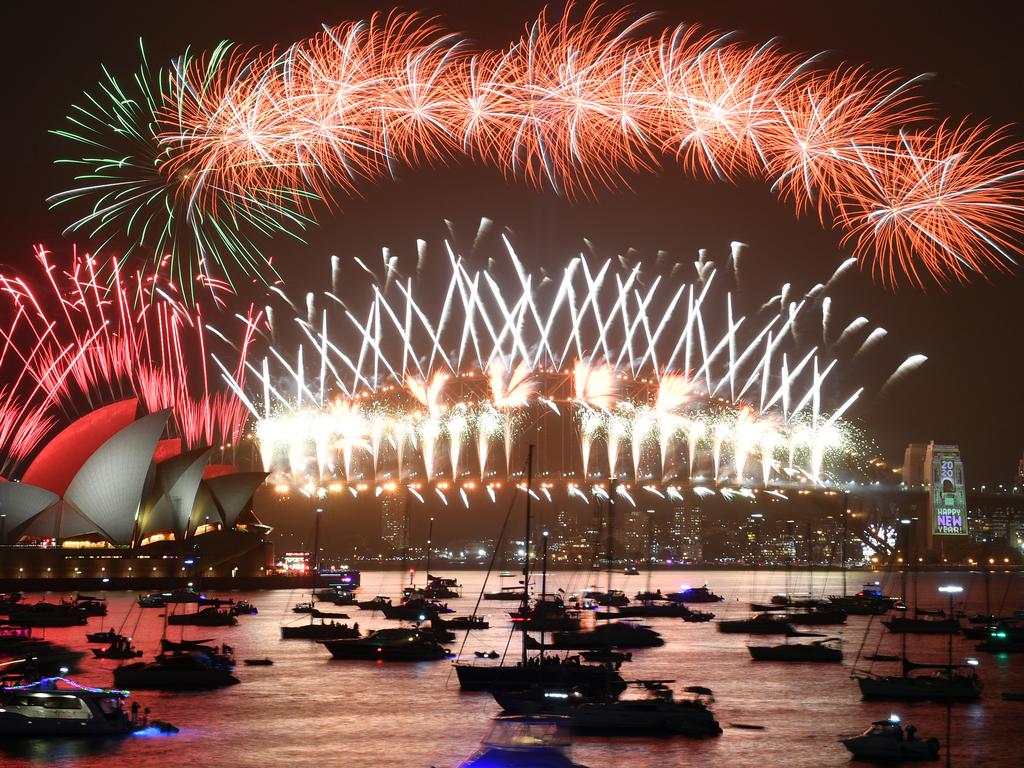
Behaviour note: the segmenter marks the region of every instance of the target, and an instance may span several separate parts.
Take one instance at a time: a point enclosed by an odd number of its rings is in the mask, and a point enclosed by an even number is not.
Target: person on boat
[[[906,736],[908,741],[914,741],[917,728],[915,725],[911,724],[906,727]]]

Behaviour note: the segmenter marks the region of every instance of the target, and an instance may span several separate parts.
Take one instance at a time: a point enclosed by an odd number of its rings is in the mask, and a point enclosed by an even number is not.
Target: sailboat
[[[536,688],[576,688],[588,694],[601,695],[619,695],[627,686],[613,666],[585,664],[579,656],[568,656],[564,659],[554,655],[545,655],[542,647],[536,656],[529,656],[528,620],[523,625],[520,661],[506,666],[503,659],[498,665],[469,664],[458,662],[454,665],[462,690],[482,690],[486,691],[521,690]],[[523,567],[523,597],[518,614],[526,620],[533,616],[537,605],[557,605],[554,601],[546,601],[546,567],[544,570],[540,600],[532,607],[528,598],[530,578],[530,552],[532,536],[531,509],[534,447],[531,443],[528,450],[525,502],[525,553]]]
[[[952,633],[948,633],[947,658],[946,664],[918,663],[910,661],[907,654],[907,632],[900,632],[901,648],[897,661],[901,664],[901,675],[876,675],[869,671],[853,672],[864,699],[901,700],[973,700],[980,696],[982,684],[972,664],[954,664],[952,657]],[[903,593],[906,594],[906,567],[902,574]],[[906,556],[907,542],[904,542],[904,562],[910,562]]]

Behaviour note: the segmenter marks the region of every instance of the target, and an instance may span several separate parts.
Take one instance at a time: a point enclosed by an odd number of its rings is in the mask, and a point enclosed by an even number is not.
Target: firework
[[[206,365],[207,341],[203,304],[185,308],[172,284],[159,276],[141,272],[123,273],[116,259],[102,263],[76,252],[65,264],[57,261],[41,246],[35,252],[38,275],[0,275],[0,295],[10,322],[1,333],[0,369],[10,372],[0,411],[0,444],[6,473],[27,457],[54,426],[102,405],[137,396],[149,412],[170,408],[176,435],[189,447],[238,440],[249,414],[234,392],[211,391]],[[251,312],[245,316],[246,327],[236,348],[240,362],[233,371],[237,380],[245,380],[242,365],[261,317]]]
[[[730,284],[737,272],[719,269],[705,254],[696,265],[696,279],[668,290],[657,279],[648,281],[639,264],[622,273],[582,257],[570,260],[561,277],[544,285],[522,265],[508,240],[502,237],[511,279],[503,279],[497,264],[476,272],[448,246],[450,274],[447,289],[420,294],[412,278],[386,285],[393,263],[368,286],[369,305],[329,317],[336,295],[309,296],[304,305],[287,301],[302,339],[292,361],[274,347],[262,366],[249,363],[246,371],[263,395],[247,397],[267,470],[302,486],[346,482],[350,490],[392,483],[419,490],[431,485],[439,494],[477,482],[489,487],[514,476],[527,436],[541,442],[541,456],[557,457],[541,471],[571,479],[580,493],[615,477],[656,489],[677,483],[739,486],[830,482],[843,464],[868,446],[847,415],[863,391],[843,392],[830,387],[840,353],[852,364],[882,343],[885,333],[868,333],[866,317],[851,322],[846,337],[831,344],[819,318],[826,299],[818,288],[800,297],[787,287],[753,316],[736,316]],[[356,343],[342,347],[332,339],[348,337]],[[804,346],[816,333],[821,337],[816,346]],[[908,375],[906,364],[894,376]]]
[[[507,175],[575,198],[625,184],[636,171],[655,171],[669,157],[696,176],[729,180],[750,176],[768,181],[782,198],[840,228],[858,256],[883,282],[963,280],[1008,265],[1019,250],[1022,181],[1021,149],[1000,130],[927,125],[932,109],[916,95],[917,80],[841,64],[828,70],[820,57],[797,56],[773,45],[750,45],[732,36],[683,25],[655,35],[648,20],[592,6],[579,15],[570,6],[560,18],[544,12],[519,40],[500,51],[477,51],[433,22],[400,12],[340,24],[282,50],[247,53],[222,44],[207,57],[186,54],[167,70],[153,72],[145,65],[126,88],[107,73],[96,94],[69,115],[71,127],[57,133],[89,149],[86,157],[68,162],[79,171],[73,188],[52,198],[53,202],[84,204],[86,212],[70,228],[103,243],[114,238],[158,260],[170,254],[184,285],[217,273],[266,271],[255,240],[265,235],[302,231],[317,200],[334,201],[405,166],[442,163],[464,156],[497,167]]]

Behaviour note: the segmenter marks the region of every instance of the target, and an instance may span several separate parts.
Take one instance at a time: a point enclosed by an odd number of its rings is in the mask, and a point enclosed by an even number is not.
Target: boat
[[[560,597],[551,595],[550,598],[535,601],[531,604],[522,606],[515,611],[509,612],[514,628],[526,631],[532,631],[551,632],[580,630],[581,623],[578,613],[569,611]]]
[[[639,575],[640,572],[637,566],[633,564],[628,564],[623,569],[623,574],[628,576],[629,575]]]
[[[788,611],[783,615],[794,625],[820,625],[841,624],[846,622],[847,614],[845,610],[838,608],[833,608],[823,604],[802,610]]]
[[[0,666],[6,674],[15,674],[38,677],[65,674],[67,670],[74,671],[85,654],[47,640],[33,636],[31,627],[8,625],[0,625]]]
[[[695,737],[716,736],[722,734],[722,729],[709,708],[710,694],[697,693],[689,697],[677,699],[666,683],[671,681],[644,681],[640,683],[647,691],[647,697],[640,699],[626,698],[581,703],[568,709],[567,714],[569,725],[573,730],[632,735],[682,735]]]
[[[955,634],[960,632],[960,624],[958,619],[954,618],[924,617],[917,616],[913,617],[895,616],[881,622],[890,632],[897,633],[922,634]]]
[[[161,608],[166,607],[167,601],[162,593],[149,593],[151,594],[140,595],[137,601],[141,608]]]
[[[102,631],[94,633],[86,633],[86,641],[90,643],[109,643],[113,642],[120,636],[113,627],[108,631]]]
[[[234,604],[230,609],[231,614],[235,616],[244,615],[254,615],[258,614],[258,610],[250,601],[242,600]]]
[[[975,649],[979,651],[993,653],[1017,653],[1024,652],[1024,637],[1010,633],[1004,630],[994,629],[982,642],[975,645]]]
[[[122,705],[131,694],[126,690],[94,688],[80,685],[64,677],[47,677],[35,682],[7,687],[0,687],[0,737],[110,736],[134,733],[154,726],[166,731],[177,731],[172,726],[148,719],[148,709],[142,709],[135,703],[127,713]]]
[[[621,665],[632,660],[632,654],[629,652],[624,652],[611,649],[596,649],[592,650],[585,650],[580,654],[585,661],[592,662],[596,662],[604,664],[613,665],[616,669],[621,668]]]
[[[883,593],[879,581],[862,584],[861,590],[853,595],[829,596],[829,604],[847,611],[847,615],[883,615],[899,603],[900,599],[895,597],[887,596]]]
[[[261,659],[244,659],[243,664],[247,666],[273,666],[273,661],[269,658],[263,658]]]
[[[496,717],[490,734],[483,740],[481,748],[469,758],[459,764],[458,768],[586,768],[571,760],[570,741],[563,733],[558,721],[550,718],[518,717]]]
[[[864,699],[887,700],[973,700],[980,697],[982,685],[977,673],[963,671],[964,665],[917,664],[903,660],[903,675],[878,675],[863,673],[855,676]],[[926,670],[922,675],[912,673]]]
[[[77,594],[74,600],[65,603],[81,610],[91,617],[96,616],[107,616],[107,606],[104,598],[85,595]]]
[[[527,596],[525,589],[521,586],[510,586],[508,587],[501,587],[498,591],[486,592],[482,595],[484,600],[497,601],[522,602]]]
[[[669,593],[665,594],[665,599],[675,602],[688,603],[705,603],[720,602],[724,601],[724,597],[718,595],[710,591],[706,584],[700,587],[682,587],[679,592]]]
[[[386,618],[408,621],[423,621],[443,613],[451,613],[455,611],[446,605],[419,598],[414,598],[399,605],[382,605],[380,610]]]
[[[605,607],[616,607],[627,606],[631,600],[620,590],[616,589],[610,589],[606,591],[602,591],[591,588],[583,591],[582,598],[590,600],[597,605]]]
[[[793,634],[796,630],[784,614],[777,614],[763,613],[747,619],[737,620],[721,620],[717,622],[718,631],[724,633],[775,634]]]
[[[844,746],[851,752],[855,759],[869,761],[936,760],[940,750],[940,742],[934,738],[920,738],[916,736],[916,729],[913,725],[903,728],[898,716],[892,715],[889,719],[876,721],[859,736],[842,739]]]
[[[1001,695],[1001,699],[1008,701],[1024,701],[1024,692],[1016,692],[1004,691]]]
[[[367,610],[376,611],[381,610],[383,606],[391,606],[391,598],[383,595],[378,595],[371,600],[357,602],[357,607],[361,610]]]
[[[292,608],[292,612],[297,613],[303,613],[308,614],[312,613],[316,610],[314,601],[309,601],[307,602],[302,602],[298,603]]]
[[[25,627],[46,628],[56,628],[86,625],[89,617],[84,610],[70,603],[52,603],[41,601],[33,604],[26,604],[20,603],[10,608],[8,614],[10,623]]]
[[[504,711],[522,714],[546,714],[565,718],[570,728],[581,731],[599,731],[607,734],[672,736],[670,735],[717,736],[723,732],[708,706],[711,700],[711,691],[700,686],[686,689],[690,696],[677,698],[668,686],[673,680],[649,680],[630,683],[647,692],[644,698],[619,698],[615,696],[590,697],[576,689],[537,688],[529,691],[509,692],[494,692],[494,698]]]
[[[228,611],[218,609],[214,607],[207,607],[193,613],[175,614],[167,616],[167,624],[177,626],[233,626],[238,624],[237,619]]]
[[[335,659],[395,661],[428,661],[448,658],[448,651],[437,642],[416,629],[382,629],[371,632],[366,636],[358,638],[320,641]]]
[[[90,649],[95,658],[102,659],[128,659],[137,658],[142,656],[142,651],[136,649],[132,646],[130,638],[119,635],[105,648],[94,648]]]
[[[828,638],[807,643],[798,643],[769,646],[748,646],[748,651],[753,659],[759,661],[809,662],[823,663],[842,662],[843,654],[837,638]]]
[[[424,596],[429,599],[438,600],[453,598],[461,597],[461,586],[456,579],[450,578],[445,578],[432,575],[428,572],[426,577],[427,583],[423,590]]]
[[[484,616],[471,615],[469,616],[455,616],[448,618],[442,618],[438,616],[431,617],[431,626],[435,628],[442,628],[464,630],[480,630],[489,628],[489,623]]]
[[[231,674],[234,664],[226,654],[210,653],[199,645],[191,648],[160,653],[153,662],[138,662],[122,666],[114,670],[114,681],[116,686],[128,689],[147,689],[180,691],[213,689],[236,684],[240,681]]]
[[[280,627],[281,639],[304,639],[321,640],[355,638],[360,637],[360,631],[357,623],[350,626],[346,624],[338,624],[333,621],[327,623],[322,620],[319,624],[313,623]]]
[[[634,600],[642,602],[664,601],[668,599],[659,589],[653,592],[648,588],[647,590],[639,592],[634,596]]]
[[[650,602],[640,605],[633,605],[620,607],[614,612],[599,612],[594,614],[597,619],[611,618],[629,619],[634,618],[678,618],[689,623],[696,623],[710,621],[716,617],[713,613],[692,610],[682,603],[655,603]]]
[[[562,650],[583,649],[635,648],[658,647],[664,645],[664,641],[659,633],[649,627],[631,622],[615,622],[595,626],[593,630],[555,632],[546,648]]]

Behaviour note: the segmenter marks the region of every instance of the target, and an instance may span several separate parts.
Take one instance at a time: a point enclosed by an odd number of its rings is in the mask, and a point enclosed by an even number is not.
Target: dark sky
[[[731,239],[750,243],[754,274],[778,284],[788,280],[810,287],[848,256],[835,233],[822,230],[813,218],[798,220],[760,184],[723,185],[692,180],[676,170],[636,177],[632,192],[603,194],[598,201],[576,204],[505,181],[494,171],[459,164],[445,169],[404,171],[398,180],[366,188],[364,198],[345,202],[341,211],[321,213],[321,227],[305,246],[280,243],[274,258],[293,287],[306,291],[311,263],[321,275],[327,254],[376,253],[381,245],[410,249],[416,237],[439,238],[444,217],[471,229],[483,215],[514,230],[525,261],[534,265],[562,255],[586,236],[612,255],[631,246],[650,254],[661,248],[688,260],[700,246],[725,254]],[[361,2],[274,2],[224,0],[162,4],[131,2],[4,2],[0,17],[6,43],[0,51],[8,91],[1,130],[5,139],[6,183],[0,186],[0,260],[6,267],[24,262],[37,241],[60,250],[65,215],[46,211],[45,196],[61,189],[67,178],[50,163],[67,149],[46,131],[60,126],[67,107],[99,79],[101,62],[116,73],[129,74],[138,64],[137,38],[144,37],[151,62],[163,63],[187,46],[206,50],[224,38],[253,47],[290,42],[318,31],[320,23],[361,17],[392,5]],[[930,363],[885,399],[864,401],[857,413],[889,458],[899,461],[905,442],[932,440],[961,444],[970,484],[1011,480],[1023,447],[1024,409],[1020,406],[1022,281],[1020,271],[964,288],[887,291],[860,274],[844,281],[834,298],[850,318],[863,313],[889,330],[891,344],[901,355],[924,353]],[[737,29],[751,42],[776,37],[788,48],[805,52],[834,51],[835,59],[936,75],[925,91],[943,116],[987,118],[998,124],[1021,122],[1024,62],[1019,45],[1024,3],[887,2],[701,2],[636,2],[634,9],[658,12],[665,25],[691,21],[726,30]],[[439,15],[449,28],[462,31],[483,46],[501,46],[518,35],[543,4],[524,2],[435,2],[402,6]]]

